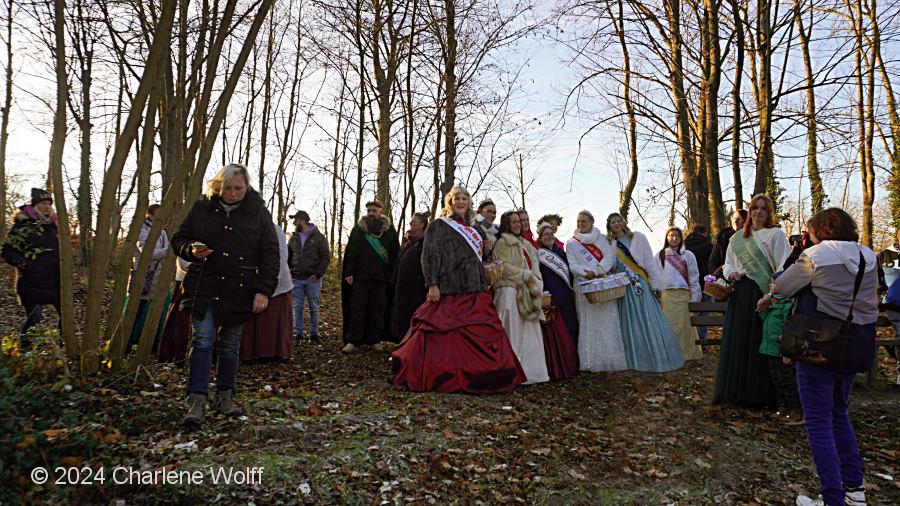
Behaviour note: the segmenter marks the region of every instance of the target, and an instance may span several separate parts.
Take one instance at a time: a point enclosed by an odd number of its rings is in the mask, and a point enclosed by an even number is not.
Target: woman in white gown
[[[494,285],[494,302],[501,321],[508,334],[512,347],[521,364],[527,379],[526,384],[537,383],[549,381],[549,377],[540,325],[540,320],[543,316],[541,305],[541,298],[543,283],[537,256],[531,245],[522,239],[522,228],[520,219],[515,210],[502,214],[500,225],[500,235],[493,249],[493,257],[503,263],[503,275]]]
[[[619,317],[617,301],[590,303],[585,296],[576,289],[575,301],[579,322],[578,352],[582,371],[614,371],[627,369],[627,364]],[[604,234],[594,227],[594,216],[584,209],[578,214],[576,231],[573,238],[568,241],[565,248],[571,271],[576,277],[576,287],[579,282],[600,277],[613,269],[616,263],[616,253],[615,248]]]

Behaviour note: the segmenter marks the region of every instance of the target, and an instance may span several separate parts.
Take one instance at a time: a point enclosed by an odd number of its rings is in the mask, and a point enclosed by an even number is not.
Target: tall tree
[[[6,158],[9,135],[9,121],[12,103],[13,67],[13,20],[14,0],[7,0],[5,16],[6,59],[4,73],[5,88],[2,109],[0,109],[0,143],[0,241],[5,240],[8,230],[8,225],[5,214],[7,207],[7,185]]]
[[[66,111],[68,96],[68,88],[66,64],[65,0],[54,0],[53,18],[55,49],[54,54],[56,85],[56,96],[53,135],[50,148],[48,171],[50,175],[57,212],[57,218],[60,247],[60,268],[62,273],[71,273],[74,269],[74,260],[71,247],[71,235],[66,200],[66,193],[63,184],[62,166],[66,135]],[[80,348],[76,335],[76,323],[74,318],[73,289],[72,276],[62,275],[60,281],[61,318],[62,336],[69,358],[81,357],[81,373],[90,371],[85,366],[90,357],[89,350]]]
[[[812,2],[808,11],[810,14],[809,33],[803,25],[803,12],[801,0],[794,0],[794,15],[802,53],[806,78],[807,98],[806,124],[807,128],[807,170],[809,178],[811,201],[811,211],[813,215],[822,210],[827,197],[824,188],[817,161],[817,151],[818,147],[815,84],[815,79],[812,68],[812,64],[809,47],[809,43],[814,25]]]

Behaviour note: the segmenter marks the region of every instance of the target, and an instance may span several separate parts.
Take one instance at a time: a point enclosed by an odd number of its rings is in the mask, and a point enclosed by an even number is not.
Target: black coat
[[[288,263],[291,273],[292,279],[304,280],[313,275],[321,278],[326,271],[331,259],[327,238],[316,227],[301,246],[300,231],[295,231],[288,243]]]
[[[712,273],[724,265],[727,250],[730,238],[735,233],[734,229],[730,227],[723,228],[717,236],[707,265],[709,273]]]
[[[409,241],[402,246],[398,256],[395,286],[396,325],[398,336],[402,339],[405,335],[410,325],[411,318],[415,312],[425,301],[427,293],[427,289],[422,269],[421,255],[423,250],[424,238],[413,241]]]
[[[42,304],[60,305],[60,264],[58,230],[54,218],[49,223],[38,219],[37,211],[29,206],[23,206],[15,216],[13,225],[2,248],[2,258],[17,269],[16,291],[22,305],[27,307]]]
[[[386,339],[392,341],[397,341],[399,337],[396,330],[394,314],[394,292],[391,277],[394,271],[399,246],[398,233],[387,217],[381,217],[384,222],[383,232],[379,240],[389,253],[389,261],[386,266],[365,239],[366,228],[364,215],[358,222],[351,231],[344,254],[341,272],[341,287],[343,326],[343,335],[346,340],[351,315],[350,304],[354,287],[345,281],[347,277],[354,276],[354,281],[358,279],[369,280],[383,280],[387,285],[386,293],[387,305],[383,334]]]
[[[709,261],[713,248],[713,246],[707,236],[695,232],[687,235],[684,240],[684,247],[694,255],[697,263],[700,278],[699,280],[701,288],[705,285],[703,278],[709,273]]]
[[[218,196],[197,201],[170,241],[177,256],[192,262],[182,286],[183,292],[182,307],[192,307],[194,318],[202,318],[211,306],[216,325],[239,325],[251,317],[253,300],[256,293],[271,297],[276,287],[280,268],[280,249],[271,216],[257,192],[249,189],[240,206],[227,215]],[[190,244],[195,241],[203,242],[214,252],[204,260],[193,257]]]

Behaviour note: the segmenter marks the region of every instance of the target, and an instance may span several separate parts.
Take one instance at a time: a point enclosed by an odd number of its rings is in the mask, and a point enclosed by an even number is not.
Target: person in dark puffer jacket
[[[313,344],[322,344],[318,335],[319,327],[319,303],[323,277],[329,265],[331,258],[327,239],[311,221],[308,213],[300,210],[293,217],[296,230],[288,242],[288,264],[293,282],[294,330],[297,342],[303,342],[304,324],[303,312],[306,299],[309,301],[310,322],[309,327],[309,341]]]
[[[23,351],[28,349],[32,346],[27,336],[29,329],[41,322],[43,305],[53,305],[59,314],[60,304],[60,263],[57,218],[54,212],[52,195],[46,190],[33,188],[31,192],[32,197],[30,203],[20,207],[14,218],[14,223],[2,248],[2,258],[17,269],[16,290],[17,294],[26,314],[26,320],[22,328],[20,338],[20,346]]]
[[[179,257],[192,262],[182,285],[182,308],[190,308],[194,335],[189,361],[188,391],[190,408],[182,423],[190,427],[199,426],[204,421],[213,348],[217,340],[218,358],[216,381],[217,396],[215,405],[218,411],[227,416],[239,415],[241,411],[232,401],[235,392],[239,346],[244,322],[254,314],[264,311],[276,287],[280,266],[280,251],[271,216],[258,193],[251,188],[247,168],[238,164],[231,164],[224,167],[208,184],[209,190],[206,196],[197,201],[170,241],[174,250]]]

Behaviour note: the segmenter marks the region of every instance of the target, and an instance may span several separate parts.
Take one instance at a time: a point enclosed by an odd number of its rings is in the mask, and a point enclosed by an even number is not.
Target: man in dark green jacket
[[[327,239],[310,220],[308,213],[301,210],[292,217],[296,229],[288,244],[288,262],[293,282],[293,294],[294,328],[297,341],[302,343],[304,336],[304,301],[309,300],[310,323],[309,328],[309,341],[313,344],[322,344],[318,334],[319,312],[319,303],[323,276],[330,262],[331,257]]]

